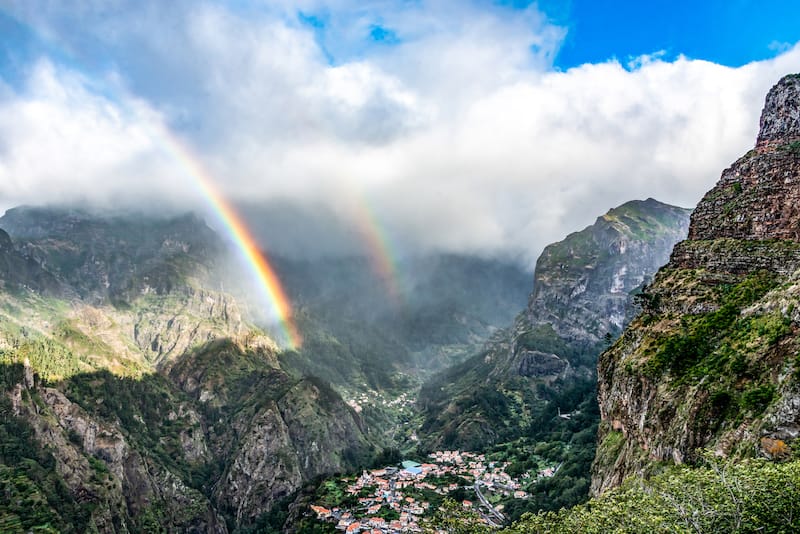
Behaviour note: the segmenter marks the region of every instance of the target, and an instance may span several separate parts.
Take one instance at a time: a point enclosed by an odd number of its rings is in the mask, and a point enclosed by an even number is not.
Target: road
[[[479,500],[499,522],[499,524],[489,517],[482,513],[482,515],[487,522],[489,522],[490,526],[497,527],[501,527],[505,520],[504,515],[493,507],[485,497],[481,491],[480,487],[483,482],[481,481],[476,481],[473,487]]]

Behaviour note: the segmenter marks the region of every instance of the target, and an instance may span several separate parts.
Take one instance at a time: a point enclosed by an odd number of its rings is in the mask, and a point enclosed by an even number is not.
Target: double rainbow
[[[289,349],[298,349],[302,343],[302,338],[293,319],[292,306],[274,270],[245,223],[215,185],[211,175],[202,164],[182,142],[170,132],[167,126],[161,124],[149,132],[171,156],[180,163],[190,178],[195,182],[224,228],[238,247],[256,279],[265,298],[270,304]],[[390,296],[397,302],[401,296],[399,279],[389,240],[376,215],[369,207],[368,203],[362,200],[356,203],[359,231],[367,243],[373,266],[384,282]],[[45,41],[52,45],[80,67],[81,61],[57,35],[48,35]],[[0,12],[12,18],[17,23],[38,34],[37,30],[0,7]],[[113,88],[105,87],[112,95],[116,93]]]

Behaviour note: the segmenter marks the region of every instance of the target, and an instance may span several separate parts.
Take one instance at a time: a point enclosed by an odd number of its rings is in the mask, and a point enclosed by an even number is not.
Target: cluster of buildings
[[[430,509],[430,502],[413,497],[424,494],[423,490],[445,496],[458,489],[460,485],[454,481],[459,479],[466,483],[462,488],[478,492],[479,486],[494,492],[500,492],[505,496],[521,499],[529,497],[521,488],[520,482],[506,473],[507,463],[487,461],[485,455],[458,451],[437,451],[430,455],[430,463],[403,462],[401,467],[390,467],[365,471],[355,479],[341,479],[348,484],[345,490],[351,501],[357,499],[358,505],[350,508],[327,508],[315,505],[310,506],[318,520],[336,522],[336,528],[347,533],[372,533],[421,532],[419,521]],[[479,493],[477,501],[487,507],[486,499]],[[466,507],[479,506],[465,499],[461,504]]]
[[[414,398],[407,393],[403,393],[399,396],[394,398],[389,398],[378,392],[370,390],[368,391],[363,391],[345,402],[359,414],[365,405],[374,406],[380,405],[386,408],[393,408],[401,410],[408,409],[414,404]]]

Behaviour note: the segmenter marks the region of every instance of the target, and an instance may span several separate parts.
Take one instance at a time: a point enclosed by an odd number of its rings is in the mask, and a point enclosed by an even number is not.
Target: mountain
[[[221,256],[223,243],[204,222],[192,214],[165,219],[129,215],[96,216],[77,209],[22,207],[8,210],[0,220],[0,226],[18,242],[20,253],[33,260],[75,291],[84,303],[125,303],[146,292],[165,294],[185,283],[184,277],[190,276],[206,283],[215,259]]]
[[[556,408],[570,412],[591,396],[596,358],[608,339],[614,339],[633,315],[632,296],[667,259],[673,244],[686,235],[689,211],[650,200],[629,202],[609,211],[589,227],[545,248],[537,262],[532,293],[526,310],[519,314],[513,326],[495,336],[483,351],[462,364],[444,371],[424,385],[418,401],[425,415],[421,431],[424,448],[477,448],[517,438],[543,423],[540,416],[547,412],[547,420],[556,415]]]
[[[279,348],[249,318],[234,297],[219,290],[227,267],[225,244],[197,216],[168,217],[91,214],[77,210],[18,207],[0,219],[0,261],[0,371],[2,423],[0,427],[0,530],[11,532],[145,532],[154,531],[215,532],[243,531],[310,479],[366,465],[375,451],[361,417],[324,381],[282,368]]]
[[[599,361],[600,440],[593,470],[592,490],[596,495],[616,486],[632,474],[651,474],[670,464],[698,463],[705,448],[717,456],[734,460],[752,456],[778,460],[796,457],[800,432],[800,382],[798,292],[800,258],[800,75],[785,76],[767,93],[756,146],[723,172],[718,184],[706,194],[692,214],[688,238],[674,248],[670,260],[640,296],[643,311]]]

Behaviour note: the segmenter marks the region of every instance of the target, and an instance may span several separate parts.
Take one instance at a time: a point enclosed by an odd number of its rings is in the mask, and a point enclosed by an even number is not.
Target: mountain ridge
[[[692,215],[688,238],[674,247],[669,264],[662,268],[642,295],[643,311],[614,346],[601,356],[598,369],[601,418],[598,452],[593,469],[592,491],[596,495],[618,485],[629,475],[656,472],[660,463],[693,463],[699,460],[699,449],[708,448],[721,457],[740,458],[754,455],[781,460],[793,456],[796,436],[800,434],[797,348],[798,344],[797,271],[800,266],[800,214],[797,201],[800,196],[800,120],[800,77],[790,74],[779,81],[766,96],[756,147],[725,170],[717,184],[705,195]]]

